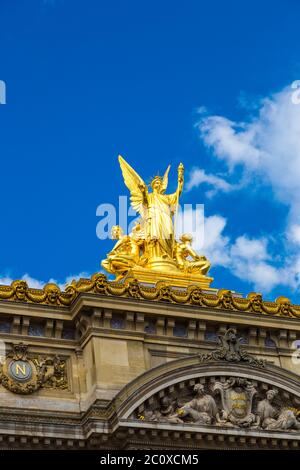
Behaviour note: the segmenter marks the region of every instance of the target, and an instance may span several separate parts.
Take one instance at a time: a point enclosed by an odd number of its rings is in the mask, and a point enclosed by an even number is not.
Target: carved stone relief
[[[197,383],[193,385],[181,383],[162,392],[156,396],[152,397],[135,412],[132,418],[152,422],[181,424],[188,423],[221,427],[259,429],[277,431],[289,431],[293,432],[300,431],[300,410],[297,406],[300,400],[283,391],[278,390],[264,383],[237,377],[209,377],[202,383]]]

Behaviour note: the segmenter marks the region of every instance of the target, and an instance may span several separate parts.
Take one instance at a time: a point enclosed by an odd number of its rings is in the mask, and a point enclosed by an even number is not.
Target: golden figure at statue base
[[[203,275],[207,273],[210,268],[210,263],[205,256],[199,256],[194,250],[191,245],[192,241],[192,236],[188,234],[183,234],[180,238],[181,243],[177,242],[175,248],[175,255],[178,267],[185,273],[199,273]],[[187,258],[192,258],[192,261]]]
[[[121,280],[125,275],[129,269],[135,266],[144,264],[143,260],[140,257],[140,248],[138,238],[136,235],[139,228],[137,225],[131,235],[124,235],[121,226],[113,226],[111,231],[112,239],[118,240],[113,249],[108,255],[106,259],[101,262],[102,267],[108,272],[116,275],[116,280]]]
[[[209,261],[203,256],[198,255],[192,247],[192,237],[188,234],[184,234],[180,237],[180,241],[176,241],[175,236],[174,224],[184,180],[184,168],[181,163],[178,168],[178,183],[175,193],[167,195],[165,193],[168,183],[169,166],[163,177],[155,176],[151,183],[152,192],[148,192],[147,186],[142,179],[135,171],[120,155],[119,161],[126,186],[130,190],[132,207],[140,214],[141,218],[129,235],[124,235],[121,227],[115,225],[112,229],[112,238],[118,240],[113,249],[101,263],[102,267],[110,273],[115,275],[117,281],[133,278],[143,282],[154,284],[159,281],[164,281],[171,285],[183,287],[190,285],[196,285],[202,288],[209,288],[213,278],[206,276],[210,266]]]

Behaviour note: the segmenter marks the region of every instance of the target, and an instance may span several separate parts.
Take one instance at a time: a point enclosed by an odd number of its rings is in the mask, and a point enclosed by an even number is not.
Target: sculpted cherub
[[[234,309],[233,300],[232,294],[230,290],[224,289],[220,289],[217,294],[217,295],[219,299],[219,305],[226,309]]]
[[[198,255],[191,245],[193,239],[190,234],[183,234],[180,238],[180,242],[177,242],[175,248],[175,258],[179,268],[183,271],[187,273],[200,273],[206,275],[210,267],[210,262],[203,256]],[[193,259],[191,260],[187,258]]]
[[[104,269],[108,272],[116,275],[116,281],[122,279],[129,269],[138,264],[140,264],[140,246],[137,240],[137,234],[135,237],[123,234],[123,229],[117,225],[112,227],[111,233],[112,239],[118,240],[114,247],[112,251],[107,255],[107,259],[103,260],[101,264]],[[137,225],[133,230],[135,233],[140,229]]]
[[[283,296],[281,296],[276,299],[276,303],[279,307],[279,314],[283,315],[281,316],[293,317],[294,312],[292,308],[291,300]]]
[[[250,302],[250,305],[249,305],[253,311],[257,313],[261,313],[263,308],[263,304],[262,295],[259,293],[252,292],[248,294],[248,298]]]
[[[52,283],[49,283],[45,285],[44,290],[47,299],[51,304],[55,304],[59,301],[60,289],[56,284]]]
[[[22,280],[16,280],[12,282],[12,287],[13,287],[16,299],[19,300],[23,301],[26,300],[26,294],[28,287],[26,281]]]

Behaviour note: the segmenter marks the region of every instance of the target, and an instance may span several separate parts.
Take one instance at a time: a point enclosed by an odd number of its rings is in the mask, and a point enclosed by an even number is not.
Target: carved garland
[[[9,286],[0,286],[0,299],[67,307],[75,300],[80,293],[89,293],[153,301],[160,301],[178,304],[185,304],[207,308],[212,308],[277,316],[293,318],[300,318],[300,306],[292,305],[289,299],[285,297],[278,297],[275,302],[263,301],[261,293],[250,293],[246,299],[233,296],[230,290],[220,289],[216,294],[203,292],[199,287],[191,286],[183,290],[179,290],[161,281],[154,287],[148,287],[135,280],[124,282],[109,281],[103,273],[96,273],[89,279],[82,279],[72,282],[63,292],[56,284],[48,283],[42,290],[29,288],[25,280],[16,280]]]

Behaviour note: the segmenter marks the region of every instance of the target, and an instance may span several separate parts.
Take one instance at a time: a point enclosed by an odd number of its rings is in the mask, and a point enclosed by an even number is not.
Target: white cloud
[[[4,276],[0,277],[0,285],[10,285],[12,283],[13,279],[12,279],[8,276]]]
[[[245,280],[252,284],[253,284],[255,290],[260,291],[267,293],[269,292],[279,284],[281,283],[280,270],[277,270],[276,268],[265,262],[257,262],[253,259],[252,261],[244,259],[234,259],[234,265],[233,274],[242,280]]]
[[[261,106],[256,117],[254,117],[247,122],[238,123],[219,116],[204,116],[199,123],[200,134],[205,144],[213,150],[215,156],[226,163],[231,172],[238,165],[242,167],[246,173],[255,173],[262,178],[262,182],[270,183],[279,201],[289,204],[291,216],[300,220],[300,187],[299,183],[300,177],[300,105],[293,104],[292,97],[293,90],[289,87],[271,97],[261,100]]]
[[[71,283],[73,279],[77,280],[81,278],[90,278],[91,274],[84,272],[80,272],[79,274],[71,275],[66,277],[66,278],[63,282],[59,282],[51,277],[48,281],[43,281],[33,278],[29,275],[27,273],[23,275],[20,279],[25,280],[29,287],[36,289],[42,289],[48,283],[54,283],[58,285],[62,291],[67,284]],[[10,285],[14,280],[9,276],[0,276],[0,285]]]
[[[213,148],[215,155],[220,159],[225,160],[231,172],[237,164],[246,164],[252,168],[257,168],[261,157],[260,154],[260,150],[255,147],[252,142],[255,131],[255,126],[244,124],[246,123],[236,123],[226,118],[219,116],[210,116],[202,119],[199,124],[199,129],[203,140],[206,145]]]
[[[288,241],[293,244],[298,245],[300,246],[300,225],[295,224],[291,224],[288,229],[287,234]]]
[[[21,279],[26,281],[29,286],[36,289],[42,289],[45,284],[41,281],[34,278],[33,278],[26,273],[26,274],[23,275]]]
[[[189,181],[186,186],[188,191],[203,184],[206,184],[214,188],[206,192],[206,197],[211,197],[215,195],[219,191],[228,192],[234,189],[233,185],[229,184],[226,180],[216,175],[208,174],[202,169],[196,168],[191,172]]]
[[[246,280],[254,285],[255,289],[269,291],[273,289],[280,281],[280,271],[270,264],[271,257],[268,253],[268,242],[266,238],[255,239],[251,239],[244,235],[237,238],[230,248],[230,256],[233,275],[234,274],[242,280]]]
[[[235,240],[231,239],[223,233],[227,222],[225,218],[218,215],[214,215],[205,219],[205,239],[204,246],[200,247],[200,251],[206,255],[211,262],[213,266],[221,266],[230,269],[233,274],[240,279],[252,283],[255,289],[269,292],[284,279],[284,273],[271,265],[271,259],[268,250],[268,240],[265,238],[255,239],[251,239],[244,235],[239,237]],[[291,279],[292,273],[290,273],[286,283],[291,283]]]
[[[295,91],[290,86],[280,92],[261,100],[255,116],[251,116],[244,122],[236,122],[221,116],[202,116],[198,126],[201,138],[206,146],[211,149],[215,158],[226,164],[229,172],[229,177],[233,178],[236,167],[242,171],[244,177],[242,184],[246,186],[255,177],[256,185],[271,186],[274,195],[278,202],[285,204],[288,208],[287,224],[284,233],[278,235],[285,243],[285,250],[286,258],[282,264],[274,263],[273,253],[269,246],[270,235],[263,238],[251,239],[246,234],[232,241],[223,237],[223,230],[220,226],[219,235],[220,239],[215,246],[222,246],[222,240],[227,242],[223,246],[224,259],[230,258],[230,270],[237,276],[252,283],[256,288],[268,291],[279,285],[285,285],[297,289],[300,284],[300,126],[300,104],[296,104],[292,98]],[[189,183],[191,188],[204,182],[214,184],[216,189],[224,191],[223,183],[217,180],[213,183],[212,179],[198,168],[193,174]],[[236,189],[235,185],[227,184],[225,191]],[[214,255],[214,242],[207,248]],[[217,263],[222,265],[222,257],[217,256]],[[229,267],[227,261],[223,265]]]
[[[269,292],[281,282],[285,284],[291,285],[293,276],[293,272],[286,269],[278,269],[271,264],[272,260],[268,252],[268,240],[265,238],[255,239],[251,239],[244,235],[233,240],[223,234],[226,224],[226,219],[220,216],[211,216],[206,219],[205,226],[205,243],[202,251],[210,260],[213,266],[221,266],[229,269],[235,276],[244,281],[251,283],[256,290],[261,290],[265,292]]]
[[[255,259],[257,262],[264,261],[270,259],[270,257],[267,251],[267,241],[265,238],[257,239],[249,239],[244,235],[237,238],[231,248],[231,256],[235,258]]]
[[[195,247],[201,250],[214,266],[218,265],[228,267],[230,262],[229,253],[229,238],[224,235],[223,232],[226,225],[226,219],[223,217],[218,215],[214,215],[205,218],[204,233],[204,242],[203,247]]]

